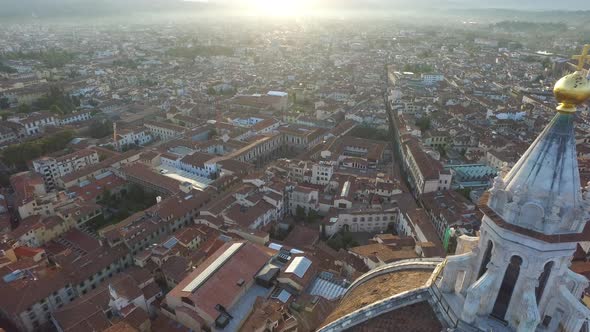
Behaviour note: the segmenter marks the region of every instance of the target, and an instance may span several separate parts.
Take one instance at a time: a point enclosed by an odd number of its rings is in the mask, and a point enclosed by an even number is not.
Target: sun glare
[[[251,9],[260,14],[271,16],[291,16],[304,14],[305,11],[309,5],[309,1],[303,0],[246,0],[253,8]]]

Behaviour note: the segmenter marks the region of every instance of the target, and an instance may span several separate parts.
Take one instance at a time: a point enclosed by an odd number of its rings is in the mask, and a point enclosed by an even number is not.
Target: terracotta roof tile
[[[264,264],[270,259],[270,255],[262,248],[257,245],[247,242],[243,242],[243,246],[236,252],[221,266],[202,284],[197,289],[192,292],[186,292],[182,290],[198,276],[218,258],[225,253],[234,242],[230,242],[225,244],[197,268],[193,271],[172,290],[168,293],[167,297],[171,296],[176,298],[187,297],[205,314],[214,319],[219,314],[215,307],[218,303],[228,308],[243,292],[243,287],[237,284],[238,280],[243,279],[247,283],[252,282],[255,275]]]
[[[416,332],[438,332],[443,331],[443,326],[438,319],[428,302],[421,302],[412,304],[372,318],[347,330],[347,332],[386,332],[393,331]]]

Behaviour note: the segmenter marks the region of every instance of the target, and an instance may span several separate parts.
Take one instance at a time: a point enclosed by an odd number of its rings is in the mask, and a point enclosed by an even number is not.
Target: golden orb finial
[[[576,71],[561,78],[555,85],[553,90],[555,97],[559,103],[557,110],[562,113],[576,113],[576,106],[581,104],[590,98],[590,81],[584,71],[585,62],[590,59],[589,50],[590,52],[590,44],[584,46],[582,54],[574,56],[573,59],[579,60]]]

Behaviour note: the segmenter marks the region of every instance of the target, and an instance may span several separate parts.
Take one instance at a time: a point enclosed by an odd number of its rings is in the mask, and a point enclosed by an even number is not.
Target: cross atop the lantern
[[[576,106],[583,103],[590,98],[590,81],[583,71],[586,60],[590,60],[590,43],[584,46],[582,54],[573,56],[573,59],[577,59],[579,62],[576,71],[563,77],[555,84],[553,92],[559,104],[557,110],[561,113],[571,114],[576,112]]]
[[[577,70],[579,71],[584,69],[584,67],[586,60],[590,60],[590,44],[586,44],[585,46],[584,44],[583,50],[581,55],[575,55],[571,58],[578,61]]]

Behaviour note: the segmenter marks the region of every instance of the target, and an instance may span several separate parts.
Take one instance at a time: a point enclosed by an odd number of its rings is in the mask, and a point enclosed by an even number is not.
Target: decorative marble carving
[[[507,162],[503,162],[502,165],[501,170],[499,175],[501,178],[502,180],[510,171],[510,167],[509,167]]]
[[[541,228],[542,230],[542,225],[544,217],[544,211],[543,207],[535,203],[531,202],[526,202],[522,207],[520,211],[520,223],[524,226],[533,229],[537,229]]]
[[[505,205],[504,214],[505,219],[510,222],[512,222],[518,217],[520,210],[520,203],[522,192],[522,191],[519,187],[514,193],[511,202]]]
[[[561,199],[556,199],[551,209],[551,214],[545,217],[545,219],[544,228],[546,233],[550,233],[556,231],[558,228],[561,221],[561,219],[560,215],[562,203]]]
[[[478,314],[486,314],[486,312],[489,307],[488,301],[490,297],[489,294],[490,290],[494,289],[498,276],[498,268],[491,262],[489,262],[487,271],[482,277],[469,287],[461,315],[461,319],[470,324],[474,322]]]
[[[584,322],[590,315],[590,309],[580,302],[578,298],[573,295],[568,288],[563,285],[559,286],[559,294],[557,299],[558,303],[565,305],[564,310],[565,315],[562,320],[561,325],[564,332],[579,332]]]
[[[501,176],[495,176],[492,187],[490,190],[490,194],[489,203],[491,207],[501,214],[507,201],[507,193],[508,192],[504,191],[505,185],[503,180]]]
[[[519,310],[519,315],[520,321],[517,328],[517,332],[534,332],[539,324],[541,319],[536,300],[535,288],[538,282],[536,278],[527,278],[524,282],[522,299],[521,304]]]
[[[448,257],[446,265],[443,271],[443,277],[440,286],[441,291],[449,293],[451,292],[455,292],[455,286],[457,282],[457,278],[460,272],[473,269],[473,261],[477,256],[475,252],[470,252],[465,254],[453,256]]]

